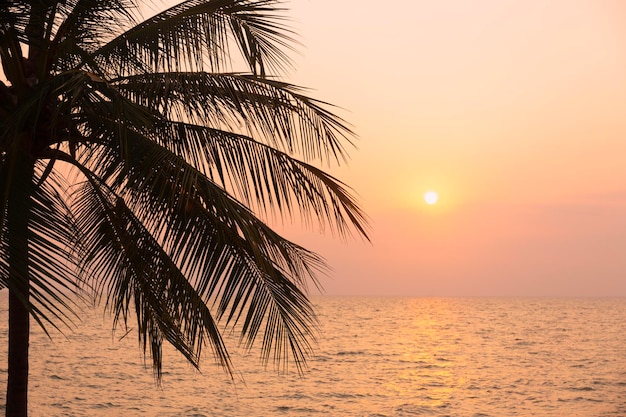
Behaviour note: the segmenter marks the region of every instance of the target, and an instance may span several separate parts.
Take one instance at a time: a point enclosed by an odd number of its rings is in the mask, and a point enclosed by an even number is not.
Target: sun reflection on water
[[[103,325],[101,314],[94,312],[70,337],[71,341],[50,341],[40,334],[32,338],[31,409],[33,415],[138,416],[220,415],[225,417],[281,415],[299,417],[311,417],[323,414],[335,416],[385,416],[420,415],[469,417],[479,415],[539,415],[549,417],[602,415],[606,417],[626,416],[626,406],[623,400],[626,335],[622,330],[626,309],[626,300],[438,299],[325,297],[317,299],[322,327],[319,347],[309,362],[309,371],[301,377],[296,374],[281,374],[258,364],[258,352],[232,352],[237,371],[234,382],[207,359],[200,373],[194,371],[183,359],[168,351],[162,390],[156,389],[150,371],[146,370],[132,338],[114,341]],[[6,369],[0,365],[0,384],[6,383]],[[0,310],[0,319],[6,318],[6,310]],[[0,335],[7,335],[0,323]]]

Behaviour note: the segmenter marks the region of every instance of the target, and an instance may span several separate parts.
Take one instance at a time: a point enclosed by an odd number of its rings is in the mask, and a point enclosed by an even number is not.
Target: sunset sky
[[[294,225],[279,229],[290,238],[324,256],[334,270],[321,279],[325,294],[443,296],[626,296],[626,24],[626,2],[617,0],[396,0],[387,3],[364,0],[286,0],[286,13],[301,45],[294,57],[294,68],[283,76],[286,81],[311,88],[311,95],[339,106],[335,111],[349,122],[358,136],[348,165],[329,168],[331,173],[352,187],[371,220],[371,243],[356,238],[347,242]],[[439,193],[438,203],[429,206],[423,199],[427,190]]]
[[[618,0],[507,1],[497,0],[392,1],[387,3],[351,0],[291,0],[289,14],[303,45],[287,80],[313,88],[313,95],[342,107],[339,113],[351,123],[360,138],[348,166],[330,171],[355,189],[372,222],[371,244],[357,239],[348,243],[302,230],[287,230],[289,236],[322,254],[334,268],[331,276],[322,278],[325,293],[436,296],[478,295],[495,296],[626,296],[626,25],[626,4]],[[439,202],[429,207],[422,197],[427,190],[439,192]]]

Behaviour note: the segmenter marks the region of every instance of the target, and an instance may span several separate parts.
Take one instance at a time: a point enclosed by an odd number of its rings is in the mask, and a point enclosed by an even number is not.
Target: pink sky
[[[332,167],[330,171],[355,189],[372,222],[371,244],[357,240],[346,243],[294,226],[284,233],[325,257],[333,269],[332,276],[321,278],[326,294],[459,296],[468,295],[626,296],[626,24],[626,4],[621,0],[399,0],[385,3],[363,0],[288,0],[288,14],[303,46],[286,81],[313,88],[313,96],[340,106],[337,112],[352,124],[360,139],[348,166]],[[426,206],[422,196],[427,190],[437,191],[441,199],[435,206]]]
[[[304,47],[288,80],[314,89],[314,95],[346,109],[339,113],[351,123],[360,138],[349,165],[331,171],[355,189],[372,221],[372,245],[357,240],[346,244],[299,229],[288,234],[325,256],[334,269],[332,277],[322,279],[327,294],[484,295],[626,296],[626,25],[626,5],[618,0],[507,1],[495,0],[398,1],[387,3],[350,0],[293,0],[287,4]],[[422,196],[429,188],[440,193],[440,203],[427,207]]]

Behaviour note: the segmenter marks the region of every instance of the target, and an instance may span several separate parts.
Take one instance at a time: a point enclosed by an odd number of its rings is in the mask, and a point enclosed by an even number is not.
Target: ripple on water
[[[162,388],[157,388],[147,360],[146,366],[133,338],[113,338],[99,311],[88,314],[68,341],[58,336],[51,342],[34,327],[31,345],[31,415],[39,416],[107,417],[113,415],[138,416],[253,417],[279,415],[302,417],[321,415],[355,417],[437,416],[472,417],[526,416],[561,417],[623,417],[626,413],[626,400],[623,395],[626,384],[626,333],[623,328],[626,312],[626,299],[441,299],[316,297],[322,323],[320,344],[303,377],[281,374],[259,365],[256,354],[232,351],[237,373],[234,382],[207,357],[200,373],[196,372],[178,355],[166,347]],[[0,292],[0,337],[6,338],[6,292]],[[0,384],[6,384],[6,363],[0,363]],[[0,358],[6,358],[6,343],[0,343]]]

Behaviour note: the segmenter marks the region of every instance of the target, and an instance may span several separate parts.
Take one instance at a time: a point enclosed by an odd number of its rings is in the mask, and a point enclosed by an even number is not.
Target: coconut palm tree
[[[169,342],[196,367],[205,346],[227,371],[232,365],[220,331],[235,326],[246,348],[259,339],[262,360],[301,366],[311,348],[314,313],[306,294],[306,286],[324,266],[322,258],[277,234],[263,219],[301,217],[305,225],[313,223],[340,236],[365,233],[365,218],[346,186],[315,166],[344,161],[352,133],[325,103],[310,98],[304,90],[277,78],[290,63],[287,54],[295,44],[282,10],[275,0],[188,0],[151,15],[135,0],[12,0],[0,2],[0,51],[4,81],[0,81],[0,285],[9,290],[9,340],[7,416],[27,415],[28,348],[31,317],[47,331],[71,326],[86,294],[103,303],[112,316],[114,328],[136,317],[139,343],[160,379],[163,340]]]

